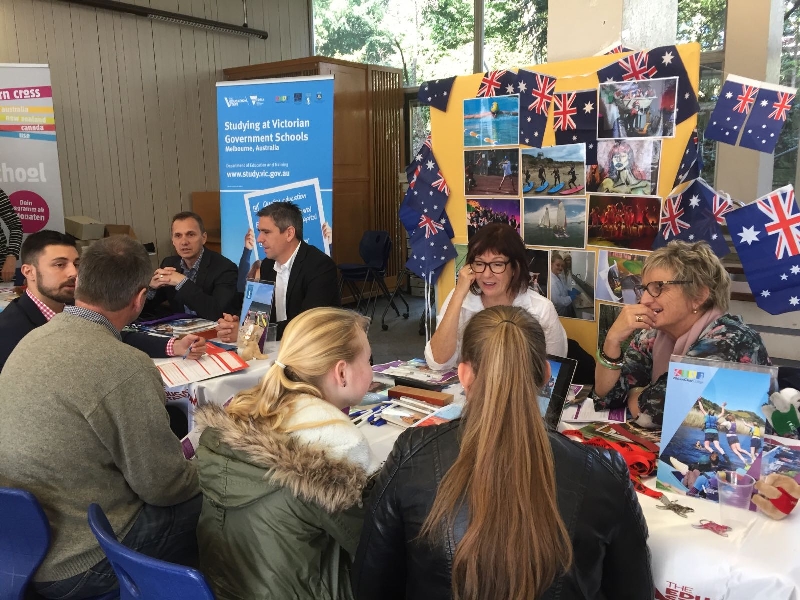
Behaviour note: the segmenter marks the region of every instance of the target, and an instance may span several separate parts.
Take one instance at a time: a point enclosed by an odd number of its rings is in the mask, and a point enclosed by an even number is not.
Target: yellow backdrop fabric
[[[483,75],[479,73],[455,78],[447,112],[431,109],[431,134],[433,153],[451,191],[446,208],[455,233],[454,244],[467,244],[466,210],[464,188],[463,99],[474,98]],[[617,54],[525,67],[521,68],[557,77],[556,93],[596,88],[599,84],[596,71],[628,54]],[[658,193],[662,198],[669,195],[689,138],[697,123],[697,114],[676,126],[675,138],[663,138]],[[561,321],[569,337],[576,340],[588,352],[594,354],[597,344],[597,321],[586,321],[562,318]],[[695,92],[699,91],[700,46],[696,43],[677,45],[678,50]],[[454,261],[449,261],[437,282],[437,300],[439,307],[454,286]],[[551,107],[543,147],[556,144],[553,129],[553,113]],[[599,302],[595,300],[595,320],[599,314]]]

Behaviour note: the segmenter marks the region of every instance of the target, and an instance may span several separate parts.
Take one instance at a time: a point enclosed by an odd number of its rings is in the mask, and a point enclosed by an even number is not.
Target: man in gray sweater
[[[138,316],[144,304],[152,269],[144,247],[127,237],[117,236],[100,240],[84,252],[79,269],[74,306],[68,306],[47,323],[26,335],[13,351],[0,374],[0,486],[23,488],[35,494],[50,521],[52,537],[51,547],[33,580],[37,592],[47,598],[80,599],[102,594],[117,587],[116,577],[88,526],[87,509],[92,501],[101,505],[118,537],[124,544],[143,553],[172,562],[191,564],[197,559],[195,529],[201,505],[195,466],[184,459],[180,444],[169,428],[162,381],[150,357],[120,341],[120,330]]]

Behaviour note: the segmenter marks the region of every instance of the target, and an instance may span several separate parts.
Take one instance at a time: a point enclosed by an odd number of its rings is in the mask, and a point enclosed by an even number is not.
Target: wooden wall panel
[[[101,220],[132,225],[142,241],[155,241],[160,257],[170,254],[169,219],[173,213],[191,208],[191,192],[218,189],[218,169],[215,83],[223,79],[223,68],[305,57],[309,55],[309,43],[307,3],[296,0],[249,0],[248,25],[270,32],[268,40],[224,34],[89,8],[54,0],[0,0],[0,63],[50,63],[65,214],[84,214]],[[132,3],[242,25],[242,3],[237,0],[127,0]]]

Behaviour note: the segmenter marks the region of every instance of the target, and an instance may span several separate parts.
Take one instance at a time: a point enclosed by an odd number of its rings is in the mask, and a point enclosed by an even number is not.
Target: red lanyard
[[[573,438],[585,444],[602,448],[616,450],[622,457],[628,466],[631,480],[636,491],[653,498],[660,498],[663,494],[644,485],[641,481],[641,477],[650,475],[655,471],[657,456],[654,452],[647,451],[634,444],[623,442],[613,442],[600,437],[595,437],[591,439],[586,439],[580,430],[564,430],[563,434],[568,437]]]

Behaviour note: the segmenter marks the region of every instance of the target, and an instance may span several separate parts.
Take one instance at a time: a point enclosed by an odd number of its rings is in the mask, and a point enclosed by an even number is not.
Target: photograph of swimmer
[[[465,196],[480,196],[519,195],[519,148],[468,150],[464,152],[465,174]]]
[[[519,95],[510,95],[468,99],[464,100],[464,146],[469,147],[511,145],[517,145],[519,141]]]

